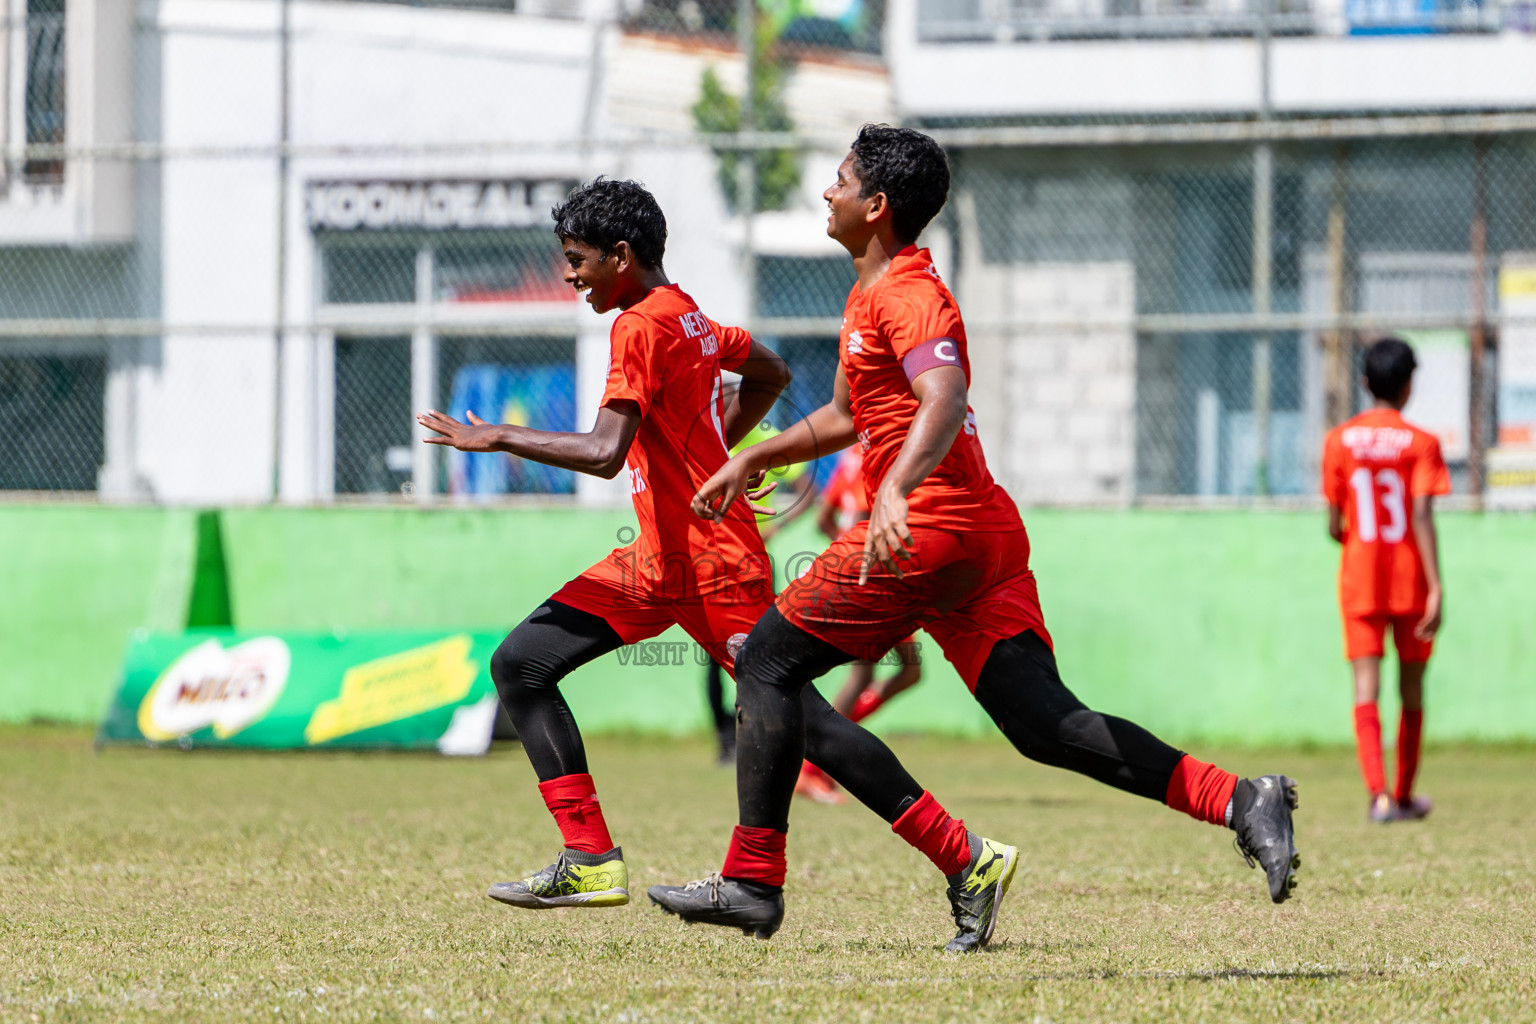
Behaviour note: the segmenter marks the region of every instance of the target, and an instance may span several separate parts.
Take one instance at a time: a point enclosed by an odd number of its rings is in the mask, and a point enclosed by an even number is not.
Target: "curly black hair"
[[[892,209],[892,225],[899,240],[912,243],[945,204],[950,184],[950,171],[945,153],[935,140],[915,130],[870,123],[863,126],[851,148],[860,185],[860,198],[867,198],[883,191]]]
[[[564,202],[553,207],[554,232],[558,237],[572,239],[597,248],[605,257],[613,252],[618,242],[625,240],[641,265],[649,269],[661,268],[668,231],[665,218],[653,195],[641,183],[630,180],[612,180],[599,176],[591,182],[573,189]]]
[[[1375,397],[1384,401],[1394,401],[1401,395],[1417,367],[1416,357],[1410,345],[1398,337],[1387,337],[1377,341],[1368,348],[1364,360],[1364,374],[1368,388]]]

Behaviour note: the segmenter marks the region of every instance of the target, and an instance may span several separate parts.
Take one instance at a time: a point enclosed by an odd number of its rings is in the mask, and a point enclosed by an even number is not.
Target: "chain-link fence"
[[[597,504],[624,499],[605,483],[502,456],[465,456],[424,445],[413,414],[430,407],[561,431],[590,426],[607,369],[607,326],[566,286],[547,211],[574,183],[600,173],[646,180],[670,217],[667,270],[717,320],[747,323],[796,370],[780,420],[828,400],[852,265],[825,233],[818,201],[859,120],[894,118],[889,98],[836,111],[818,81],[857,97],[889,74],[879,59],[883,4],[841,19],[795,12],[760,31],[752,63],[734,46],[736,4],[638,3],[619,22],[596,20],[585,54],[622,49],[650,78],[587,85],[578,134],[518,135],[528,95],[461,115],[462,86],[355,56],[373,44],[410,46],[431,12],[394,7],[364,23],[338,11],[366,5],[312,3],[229,37],[261,53],[262,102],[281,99],[280,118],[234,131],[242,113],[196,102],[227,44],[164,18],[125,25],[126,127],[119,137],[76,137],[56,80],[65,57],[47,49],[63,4],[26,3],[24,60],[6,73],[26,115],[6,128],[6,190],[0,201],[0,422],[10,443],[0,461],[0,492],[182,502],[477,500],[532,494]],[[1395,332],[1417,345],[1422,368],[1408,415],[1440,434],[1461,494],[1482,492],[1485,450],[1526,430],[1536,391],[1496,359],[1504,335],[1536,331],[1536,112],[1304,117],[907,119],[944,142],[954,169],[951,201],[923,238],[967,315],[975,411],[994,472],[1021,501],[1094,503],[1312,495],[1323,431],[1363,407],[1356,362],[1365,342]],[[1198,33],[1149,7],[970,6],[918,3],[919,35],[998,38],[998,25],[1038,38]],[[537,60],[515,34],[466,42],[465,29],[520,17],[515,4],[483,3],[503,11],[442,14],[456,34],[433,66]],[[1524,8],[1479,6],[1460,31],[1507,25]],[[404,76],[399,89],[359,112],[370,74]],[[1200,22],[1199,32],[1253,32],[1254,7],[1238,5],[1230,23]],[[1306,30],[1301,7],[1271,12],[1274,32]],[[554,53],[541,73],[553,83],[566,74]],[[406,101],[420,104],[402,126],[389,121]],[[759,83],[744,111],[740,85]]]

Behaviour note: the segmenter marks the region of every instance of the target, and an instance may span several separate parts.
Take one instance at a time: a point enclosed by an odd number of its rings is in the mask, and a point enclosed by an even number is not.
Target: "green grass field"
[[[647,885],[691,878],[718,867],[734,812],[733,773],[715,768],[705,743],[598,739],[589,751],[609,820],[627,855],[636,902],[622,909],[528,913],[485,899],[486,885],[545,865],[559,844],[520,749],[510,744],[484,760],[378,755],[259,755],[91,749],[87,732],[30,727],[0,731],[0,1020],[282,1020],[857,1021],[1506,1021],[1536,1016],[1536,816],[1528,791],[1536,754],[1531,748],[1430,748],[1423,783],[1440,807],[1426,823],[1370,828],[1350,750],[1202,753],[1244,773],[1283,770],[1300,779],[1299,845],[1305,859],[1298,897],[1276,908],[1223,831],[1061,772],[1026,763],[1003,743],[897,739],[892,744],[917,776],[976,828],[1021,846],[1024,860],[989,951],[963,959],[941,953],[951,928],[939,875],[860,806],[796,805],[785,928],[768,944],[725,930],[681,925],[643,900]]]

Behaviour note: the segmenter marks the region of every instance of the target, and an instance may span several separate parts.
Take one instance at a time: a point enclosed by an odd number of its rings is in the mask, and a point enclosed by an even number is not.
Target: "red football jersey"
[[[1325,439],[1322,489],[1328,503],[1343,510],[1346,532],[1339,575],[1340,603],[1345,614],[1407,614],[1423,610],[1427,594],[1427,582],[1410,520],[1414,496],[1449,494],[1450,481],[1437,438],[1407,422],[1393,409],[1374,409],[1358,415],[1330,432]]]
[[[611,555],[643,586],[666,597],[681,598],[717,592],[739,581],[767,576],[767,556],[755,521],[744,502],[735,502],[719,525],[695,516],[688,507],[698,488],[729,459],[723,433],[722,369],[739,368],[750,352],[751,336],[741,328],[723,328],[703,315],[693,300],[673,284],[657,288],[618,317],[611,330],[611,364],[602,404],[624,399],[637,403],[643,418],[626,459],[631,493],[640,528],[637,540]]]
[[[866,497],[871,500],[908,436],[919,403],[901,362],[917,346],[935,339],[952,339],[957,363],[970,381],[965,331],[956,300],[939,277],[928,250],[909,246],[894,257],[886,273],[865,291],[856,282],[846,302],[840,337],[840,362],[848,381],[853,419],[864,454]],[[974,413],[968,410],[966,421],[947,454],[933,472],[908,497],[908,524],[972,530],[1021,525],[1016,506],[989,474],[977,435]]]

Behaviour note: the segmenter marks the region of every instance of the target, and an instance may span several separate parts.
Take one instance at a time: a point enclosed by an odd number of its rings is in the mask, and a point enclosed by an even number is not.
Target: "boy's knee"
[[[521,645],[512,637],[508,637],[497,648],[491,657],[489,666],[492,679],[497,690],[504,700],[524,692],[537,684],[537,673],[531,670],[530,658]]]

